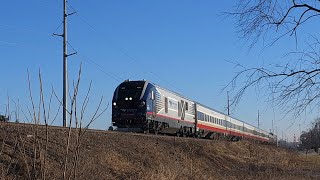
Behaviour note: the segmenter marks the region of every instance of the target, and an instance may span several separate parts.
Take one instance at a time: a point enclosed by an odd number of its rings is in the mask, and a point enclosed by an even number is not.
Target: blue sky
[[[77,10],[77,14],[69,17],[68,22],[69,29],[68,38],[70,45],[68,49],[71,54],[75,48],[78,54],[69,58],[69,68],[70,84],[76,77],[81,61],[83,68],[81,87],[79,98],[83,98],[91,79],[93,83],[87,115],[92,115],[101,95],[105,99],[104,104],[110,103],[114,89],[123,79],[146,79],[221,111],[226,113],[226,92],[221,93],[221,89],[230,81],[237,71],[231,62],[238,62],[246,66],[258,66],[265,64],[283,61],[283,55],[288,51],[295,49],[294,39],[286,36],[274,46],[263,50],[261,43],[249,51],[244,40],[239,39],[236,28],[235,21],[222,15],[223,12],[232,10],[234,2],[224,1],[216,2],[207,0],[201,1],[192,0],[134,1],[95,0],[88,3],[70,0],[72,7]],[[62,0],[32,0],[26,1],[12,0],[3,2],[0,11],[0,44],[1,60],[0,113],[4,113],[8,94],[12,102],[20,101],[22,108],[30,105],[28,94],[27,69],[30,73],[34,96],[38,96],[38,72],[41,68],[47,102],[53,86],[58,96],[62,95],[62,52],[61,38],[50,35],[54,33],[61,33],[62,11]],[[302,124],[302,129],[310,123],[317,113],[305,115],[294,122],[291,128],[291,118],[281,119],[282,115],[276,108],[274,112],[261,96],[253,89],[248,92],[239,105],[233,112],[233,116],[257,126],[257,111],[260,111],[261,127],[267,130],[271,129],[271,122],[273,118],[279,133],[283,130],[291,140],[294,133],[298,134],[298,124]],[[109,108],[106,113],[91,126],[94,128],[105,129],[110,125],[111,109]],[[68,12],[73,12],[72,8],[68,5]],[[61,124],[59,118],[54,124]]]

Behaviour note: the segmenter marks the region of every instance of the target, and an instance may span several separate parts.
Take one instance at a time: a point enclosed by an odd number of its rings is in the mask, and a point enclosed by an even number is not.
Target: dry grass
[[[105,132],[97,133],[89,131],[82,137],[77,169],[77,179],[157,179],[161,180],[186,179],[320,179],[320,156],[306,157],[298,153],[268,145],[259,145],[248,142],[211,141],[198,139],[178,138],[167,136],[149,136],[126,133]],[[30,179],[30,170],[32,166],[33,148],[32,128],[25,126],[2,125],[0,133],[0,172],[1,179]],[[46,179],[62,179],[63,175],[66,144],[68,130],[49,128],[49,138],[46,156]],[[45,128],[39,128],[38,134],[40,141],[40,152],[35,158],[37,179],[42,179],[40,168],[44,160],[46,136]],[[71,134],[68,167],[72,167],[76,151],[75,134]],[[74,168],[66,170],[66,177],[73,179]]]

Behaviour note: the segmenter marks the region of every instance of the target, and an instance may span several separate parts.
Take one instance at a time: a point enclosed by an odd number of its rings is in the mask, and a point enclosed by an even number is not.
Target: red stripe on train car
[[[231,130],[228,130],[220,128],[210,126],[202,124],[200,124],[198,123],[197,127],[199,127],[201,129],[207,130],[215,132],[225,133],[238,136],[242,136],[247,137],[253,139],[257,139],[263,141],[268,141],[268,139],[266,139],[259,137],[254,136],[245,134],[243,133],[236,132]]]

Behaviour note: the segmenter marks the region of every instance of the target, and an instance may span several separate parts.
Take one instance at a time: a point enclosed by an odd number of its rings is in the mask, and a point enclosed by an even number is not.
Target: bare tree
[[[282,37],[286,35],[294,36],[296,37],[298,29],[304,24],[312,19],[318,18],[320,14],[320,4],[318,0],[284,0],[280,1],[276,0],[239,0],[234,12],[228,13],[237,19],[237,25],[238,31],[242,38],[246,38],[248,40],[252,40],[250,45],[253,45],[261,38],[269,32],[276,33],[274,32],[280,33],[274,40],[272,44],[277,40]]]
[[[319,81],[320,65],[320,54],[319,42],[316,35],[313,35],[312,42],[307,42],[307,49],[295,52],[291,52],[286,55],[288,62],[284,64],[272,65],[268,67],[259,67],[249,68],[236,64],[241,68],[226,88],[231,88],[234,93],[232,105],[236,105],[240,101],[242,96],[248,88],[256,85],[272,95],[271,100],[281,107],[287,112],[292,112],[296,116],[300,115],[307,107],[314,107],[320,105]],[[227,13],[237,20],[237,28],[241,38],[243,38],[250,42],[250,47],[254,46],[259,40],[265,40],[265,37],[274,36],[269,44],[272,45],[284,36],[293,36],[297,44],[298,29],[302,28],[303,24],[312,20],[316,21],[320,13],[320,2],[316,0],[286,0],[282,1],[272,0],[239,0],[234,12]],[[244,79],[244,84],[239,88],[236,84]]]
[[[320,118],[316,118],[312,124],[312,127],[308,130],[310,131],[305,131],[301,134],[300,138],[301,140],[302,148],[307,150],[312,149],[314,149],[317,153],[320,146]]]

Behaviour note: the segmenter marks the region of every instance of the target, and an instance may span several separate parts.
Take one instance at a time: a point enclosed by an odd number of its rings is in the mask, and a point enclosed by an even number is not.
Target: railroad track
[[[24,123],[7,122],[0,122],[0,127],[7,126],[13,126],[24,127],[28,127],[37,126],[39,128],[44,128],[48,127],[50,129],[54,129],[67,130],[70,128],[68,127],[56,126],[52,125],[48,125],[48,126],[41,124]],[[98,132],[103,133],[101,132],[106,133],[114,133],[113,131],[101,130],[97,129],[83,128],[82,129],[82,130],[86,129],[87,132]],[[71,127],[71,129],[76,129],[75,127]],[[77,129],[79,129],[78,127]]]
[[[148,134],[131,132],[119,131],[113,130],[115,131],[97,129],[83,128],[82,129],[82,130],[86,129],[86,133],[94,133],[113,134],[117,134],[128,135],[139,136],[154,137],[173,138],[177,136],[173,136],[161,134],[154,135],[156,134]],[[0,127],[10,126],[21,127],[33,127],[37,126],[37,127],[42,129],[46,128],[46,125],[40,124],[25,123],[7,122],[0,122]],[[68,131],[69,127],[65,127],[59,126],[48,125],[48,128],[49,130],[56,129]],[[192,139],[197,140],[195,139],[197,138],[179,137],[179,139]],[[71,127],[72,130],[74,130],[77,128]],[[206,139],[196,139],[198,140],[204,140]]]
[[[130,132],[120,131],[114,131],[97,129],[83,128],[82,129],[82,130],[86,129],[86,132],[91,133],[96,133],[113,134],[128,134],[138,136],[156,136],[153,134],[147,134]],[[40,124],[25,123],[7,122],[0,122],[0,127],[8,126],[23,127],[33,127],[37,126],[39,128],[46,128],[46,125]],[[48,125],[48,127],[50,130],[55,129],[63,130],[67,131],[69,128],[70,127],[66,127],[58,126]],[[74,130],[76,129],[75,127],[71,127],[72,130]],[[165,137],[164,135],[163,137]]]

